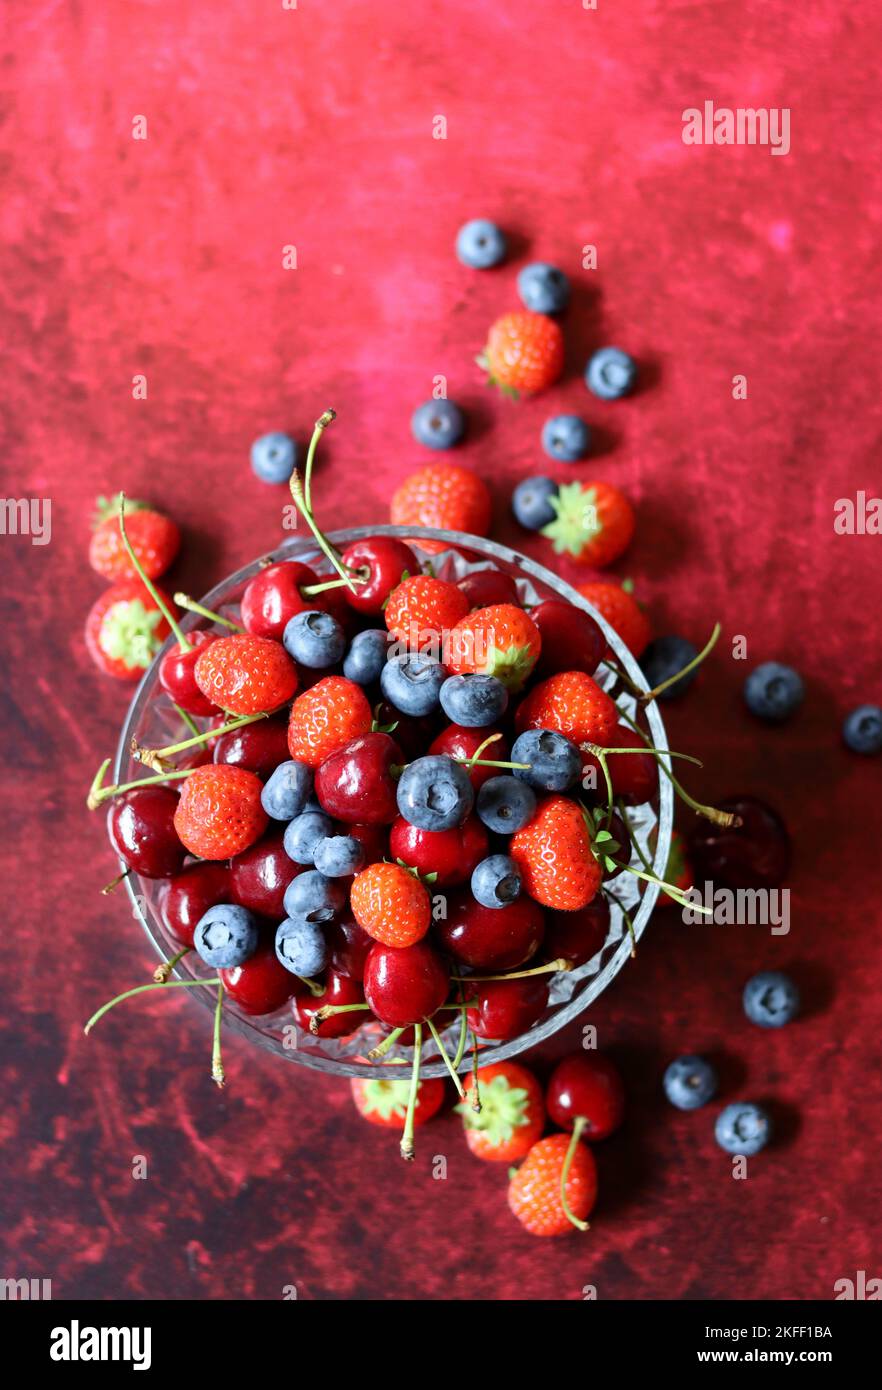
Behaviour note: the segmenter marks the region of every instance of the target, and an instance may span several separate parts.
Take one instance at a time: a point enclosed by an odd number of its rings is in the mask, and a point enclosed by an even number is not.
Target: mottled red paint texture
[[[834,1280],[862,1268],[879,1274],[880,1148],[878,770],[840,749],[838,720],[850,703],[879,696],[880,539],[833,535],[833,501],[879,485],[880,387],[878,32],[870,3],[679,5],[643,0],[583,10],[576,0],[423,6],[336,0],[333,6],[176,2],[63,6],[17,0],[7,6],[0,296],[5,379],[0,419],[5,494],[53,498],[52,544],[4,538],[3,833],[3,1275],[52,1277],[55,1297],[277,1298],[293,1282],[302,1297],[578,1299],[590,1283],[602,1298],[831,1296]],[[639,536],[617,573],[633,575],[658,627],[702,639],[719,617],[727,640],[689,699],[669,713],[670,743],[706,760],[689,780],[706,799],[750,789],[782,808],[796,837],[791,936],[774,940],[763,928],[686,927],[667,913],[590,1017],[629,1082],[628,1125],[599,1152],[602,1195],[590,1236],[545,1244],[523,1235],[505,1208],[505,1173],[470,1159],[450,1115],[424,1133],[417,1164],[403,1170],[393,1137],[358,1120],[346,1090],[228,1040],[226,1092],[210,1083],[208,1015],[183,997],[130,1004],[84,1041],[81,1023],[113,990],[146,978],[152,959],[122,899],[98,896],[114,865],[83,795],[98,759],[112,750],[128,693],[93,670],[80,642],[83,618],[101,583],[85,567],[90,501],[119,485],[169,507],[187,534],[176,582],[198,592],[278,539],[283,492],[256,484],[246,462],[252,436],[274,426],[305,436],[325,405],[339,410],[316,481],[320,514],[338,524],[383,519],[394,483],[425,458],[409,435],[409,415],[440,372],[471,417],[471,436],[458,455],[492,483],[500,536],[521,542],[506,514],[512,481],[545,468],[538,431],[550,411],[582,410],[598,432],[595,458],[568,476],[603,476],[627,489],[639,507]],[[528,256],[556,260],[574,277],[567,379],[546,398],[515,405],[486,393],[472,360],[494,315],[515,305],[514,270]],[[737,1183],[712,1139],[712,1116],[671,1114],[659,1093],[664,1063],[685,1048],[721,1058],[727,1095],[769,1099],[781,1140]],[[680,113],[710,97],[719,106],[789,106],[793,149],[684,147]],[[792,726],[774,731],[753,724],[739,701],[743,668],[726,654],[733,634],[746,635],[751,659],[793,659],[808,679],[807,705]],[[758,966],[791,966],[809,1002],[803,1021],[778,1035],[756,1031],[741,1016],[740,986]],[[579,372],[590,347],[613,340],[641,359],[644,387],[632,400],[608,407],[587,396]],[[456,227],[473,214],[497,218],[512,232],[514,262],[485,276],[464,271],[451,253]],[[579,269],[584,245],[597,246],[598,270]],[[432,1155],[448,1156],[447,1181],[431,1178]],[[147,376],[148,400],[132,400],[132,377]],[[283,246],[297,246],[298,270],[282,270]],[[148,139],[132,140],[133,117],[146,116]],[[147,1157],[147,1181],[130,1177],[137,1154]],[[747,400],[731,396],[737,373],[748,378]],[[431,138],[437,114],[447,116],[447,140]]]

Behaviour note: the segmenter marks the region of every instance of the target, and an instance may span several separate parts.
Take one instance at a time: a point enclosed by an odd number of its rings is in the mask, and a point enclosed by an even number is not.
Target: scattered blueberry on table
[[[274,484],[285,483],[289,481],[297,461],[297,448],[295,442],[287,435],[281,432],[271,432],[259,438],[252,444],[250,456],[252,469],[257,477],[264,482]]]

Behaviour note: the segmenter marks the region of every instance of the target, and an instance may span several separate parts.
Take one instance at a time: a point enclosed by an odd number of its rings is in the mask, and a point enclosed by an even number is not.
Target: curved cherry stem
[[[368,582],[368,577],[360,575],[354,571],[351,576],[345,580],[341,578],[301,587],[300,592],[303,597],[310,597],[346,586],[351,587],[350,578],[352,583],[363,584]]]
[[[127,868],[119,874],[101,889],[101,894],[107,896],[114,892],[117,888],[131,872],[131,868]]]
[[[222,1089],[225,1083],[225,1074],[222,1060],[221,1037],[222,1010],[224,995],[224,990],[222,980],[218,985],[218,992],[214,1018],[212,1061],[212,1080]]]
[[[713,649],[721,635],[721,624],[717,622],[710,637],[703,650],[683,668],[650,691],[640,695],[639,702],[642,706],[646,705],[667,689],[693,670],[703,662]]]
[[[636,957],[637,943],[632,917],[626,906],[608,886],[604,886],[603,891],[604,895],[615,903],[621,912],[629,933],[631,940],[631,947],[630,956],[632,960]]]
[[[193,948],[185,946],[167,961],[163,962],[157,966],[153,973],[153,979],[156,983],[161,984],[168,981],[172,971],[177,965]]]
[[[178,705],[174,704],[174,708],[184,724],[195,735],[200,733],[199,728],[192,716],[186,711]]]
[[[339,1014],[361,1011],[366,1011],[370,1008],[366,1002],[344,1005],[326,1005],[317,1010],[310,1019],[309,1030],[312,1034],[316,1035],[322,1022]]]
[[[670,897],[684,907],[688,907],[707,916],[712,916],[713,910],[706,906],[697,904],[694,900],[686,897],[680,889],[660,878],[652,872],[648,873],[629,864],[621,866],[625,871],[647,882],[656,884]]]
[[[320,549],[341,579],[352,592],[356,592],[356,587],[352,577],[348,572],[338,553],[321,531],[314,519],[311,502],[311,479],[313,463],[318,442],[325,429],[336,417],[336,413],[330,409],[324,412],[315,425],[308,450],[303,480],[298,469],[293,470],[289,483],[289,489],[295,505],[307,524]]]
[[[211,610],[181,591],[177,591],[174,595],[174,601],[180,607],[186,610],[197,614],[210,621],[227,628],[236,634],[243,634],[245,630],[242,626],[223,616]]]
[[[414,1027],[414,1053],[406,1115],[400,1146],[401,1157],[407,1161],[412,1161],[414,1157],[414,1134],[415,1114],[419,1085],[419,1079],[422,1044],[422,1027],[418,1022]]]
[[[426,1018],[426,1022],[440,1055],[461,1099],[465,1099],[463,1086],[447,1052],[440,1035],[431,1018]]]
[[[159,749],[143,749],[133,738],[131,746],[131,754],[140,762],[161,772],[161,760],[209,742],[227,733],[269,717],[269,713],[263,711],[253,714],[240,716],[220,726],[197,733],[190,738]]]
[[[146,574],[132,546],[127,534],[125,524],[125,495],[122,491],[119,495],[119,525],[121,537],[128,556],[138,576],[143,583],[168,624],[182,652],[189,653],[192,648],[175,618],[157,589]]]
[[[488,981],[523,978],[550,973],[566,973],[572,971],[574,967],[572,962],[563,958],[558,958],[543,965],[524,970],[507,972],[500,974],[474,975],[463,977],[454,975],[450,977],[454,983],[477,983]]]
[[[323,412],[315,424],[312,436],[309,443],[304,471],[304,492],[306,505],[311,514],[312,511],[311,492],[311,482],[313,466],[318,443],[324,431],[336,418],[336,412],[330,408]]]
[[[742,820],[737,815],[721,811],[714,807],[697,802],[686,790],[661,759],[660,755],[652,748],[645,733],[633,719],[620,709],[620,715],[645,744],[645,751],[654,756],[660,769],[668,779],[679,798],[695,812],[723,828],[738,827]]]
[[[473,1093],[472,1110],[477,1114],[481,1113],[482,1107],[480,1096],[479,1069],[479,1052],[477,1034],[473,1031],[471,1032],[472,1050],[472,1065]]]
[[[580,1231],[584,1232],[590,1229],[589,1223],[576,1217],[570,1207],[566,1191],[566,1186],[572,1164],[578,1144],[587,1122],[584,1117],[580,1116],[576,1118],[561,1173],[561,1183],[560,1188],[561,1204],[567,1218],[574,1227]]]
[[[373,1061],[385,1056],[405,1030],[403,1026],[394,1029],[378,1044],[367,1053],[366,1057],[368,1061]]]
[[[454,1071],[458,1071],[464,1055],[467,1041],[468,1031],[467,1015],[466,1008],[462,1008],[461,1018],[460,1035],[456,1053],[453,1062]],[[460,982],[459,987],[460,1003],[465,1005],[463,985]]]
[[[203,987],[217,985],[221,983],[219,976],[207,979],[173,980],[150,983],[135,987],[117,996],[103,1005],[90,1019],[84,1027],[84,1033],[88,1034],[98,1021],[111,1009],[123,1001],[140,994],[158,989],[168,989],[178,987]]]
[[[107,787],[101,785],[104,776],[111,760],[107,758],[99,769],[90,789],[87,799],[87,808],[94,811],[105,801],[115,796],[136,788],[164,783],[168,781],[179,780],[189,776],[193,769],[163,772],[151,777],[136,780],[128,783]]]

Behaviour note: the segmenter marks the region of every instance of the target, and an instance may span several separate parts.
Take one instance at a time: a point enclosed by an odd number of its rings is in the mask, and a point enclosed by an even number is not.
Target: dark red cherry
[[[397,741],[387,734],[375,732],[351,740],[322,763],[315,776],[315,793],[326,814],[348,823],[389,824],[397,817],[396,789],[397,781],[392,769],[406,762]]]
[[[146,878],[165,878],[177,873],[183,866],[185,850],[178,837],[174,825],[174,816],[178,803],[178,794],[167,787],[152,785],[133,789],[111,800],[107,818],[107,830],[113,848],[127,866]]]
[[[268,637],[281,641],[285,626],[291,617],[306,609],[318,606],[312,599],[301,594],[301,586],[309,586],[319,582],[312,569],[298,561],[288,561],[271,565],[257,573],[248,583],[241,600],[241,621],[246,630],[253,635]]]
[[[418,717],[406,715],[398,711],[387,702],[383,701],[376,706],[374,723],[379,729],[389,728],[392,736],[404,755],[404,761],[413,761],[424,754],[430,741],[435,735],[438,729],[438,719],[433,716]]]
[[[718,808],[734,814],[742,820],[742,825],[724,829],[703,818],[696,818],[690,833],[689,844],[697,883],[705,879],[731,890],[779,887],[787,877],[791,860],[790,836],[779,814],[760,799],[747,795],[739,795],[722,802]]]
[[[375,942],[353,918],[344,918],[332,924],[325,932],[329,950],[329,961],[331,969],[360,983],[363,981],[365,964],[369,952]]]
[[[458,581],[456,586],[467,595],[472,610],[501,604],[522,606],[514,579],[502,571],[494,569],[475,570]]]
[[[476,969],[499,970],[513,969],[525,963],[536,953],[543,939],[544,929],[544,915],[540,905],[525,895],[502,908],[487,908],[476,902],[467,890],[449,902],[447,919],[436,922],[436,935],[443,949],[456,959]]]
[[[356,823],[347,825],[347,834],[361,843],[365,851],[364,867],[383,859],[387,857],[388,849],[388,839],[385,825],[373,825]]]
[[[517,1037],[531,1027],[542,1015],[547,1007],[549,988],[546,975],[464,985],[470,997],[478,998],[478,1006],[468,1010],[468,1025],[478,1036],[503,1041]]]
[[[167,929],[173,937],[183,945],[192,946],[194,930],[201,918],[211,908],[228,900],[231,890],[229,869],[226,864],[214,862],[200,862],[189,865],[173,876],[163,887],[160,900],[161,916]]]
[[[331,1005],[340,1006],[364,1002],[365,995],[359,982],[331,968],[327,973],[326,986],[321,995],[316,996],[306,993],[298,995],[294,1005],[295,1018],[304,1031],[309,1031],[311,1019],[320,1007]],[[317,1036],[327,1038],[337,1038],[350,1035],[371,1018],[368,1010],[359,1010],[330,1016],[319,1023]]]
[[[284,896],[287,887],[304,869],[289,858],[283,848],[283,829],[270,829],[262,839],[229,861],[230,890],[233,902],[259,915],[279,921],[285,917]]]
[[[469,728],[453,724],[446,727],[435,737],[428,750],[430,754],[443,754],[459,760],[471,758],[488,738],[500,731],[495,728]],[[481,758],[496,761],[508,761],[510,749],[505,737],[501,736],[487,746]],[[503,773],[504,769],[477,765],[469,771],[469,778],[476,791],[490,778]]]
[[[435,1013],[446,1000],[449,988],[449,973],[436,952],[423,940],[409,947],[393,948],[376,942],[368,954],[365,966],[364,983],[365,997],[377,1019],[391,1027],[410,1026]]]
[[[627,805],[639,805],[654,798],[658,789],[658,764],[640,737],[622,724],[616,726],[606,745],[611,748],[632,748],[640,751],[632,753],[612,754],[607,760],[614,796],[621,799]],[[591,798],[605,803],[607,798],[606,782],[598,760],[591,754],[582,752],[582,787],[591,794]],[[585,772],[593,770],[593,787],[585,782]]]
[[[564,958],[576,966],[581,965],[593,958],[602,948],[608,935],[610,915],[608,902],[599,892],[587,907],[574,911],[556,911],[547,913],[543,956],[549,960]]]
[[[576,1119],[581,1117],[587,1121],[582,1135],[586,1140],[600,1140],[606,1138],[620,1126],[624,1115],[625,1097],[623,1082],[617,1069],[608,1058],[595,1052],[586,1051],[563,1059],[553,1071],[547,1087],[546,1106],[550,1118],[561,1128],[572,1130]]]
[[[288,715],[258,721],[222,735],[213,741],[213,761],[242,767],[253,772],[265,781],[280,763],[289,759],[287,737]]]
[[[530,616],[541,634],[541,651],[535,674],[540,679],[562,671],[579,670],[593,676],[606,650],[606,640],[598,624],[582,609],[568,602],[557,599],[547,599],[530,610]]]
[[[430,887],[445,888],[467,882],[478,863],[486,856],[488,848],[488,833],[476,815],[470,815],[461,826],[444,831],[425,831],[411,824],[400,816],[393,822],[389,839],[390,856],[415,869],[422,875],[435,874]]]
[[[198,629],[187,633],[187,640],[191,645],[191,650],[185,651],[176,643],[160,662],[158,675],[161,686],[173,702],[188,713],[199,716],[207,716],[217,713],[218,707],[205,696],[195,682],[195,665],[206,646],[215,640],[217,634]]]
[[[390,537],[367,537],[351,543],[342,554],[343,563],[362,578],[367,576],[367,582],[358,584],[354,593],[347,588],[341,590],[348,604],[356,611],[367,614],[380,614],[390,593],[400,582],[405,573],[411,576],[420,573],[420,566],[411,549],[403,541]]]
[[[257,1016],[276,1012],[291,998],[307,988],[277,960],[272,937],[267,937],[261,941],[252,955],[242,965],[218,971],[226,991],[244,1013]]]

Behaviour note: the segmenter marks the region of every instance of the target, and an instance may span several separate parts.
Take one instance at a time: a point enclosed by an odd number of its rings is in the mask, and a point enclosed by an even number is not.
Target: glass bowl
[[[638,689],[647,690],[643,673],[617,634],[576,590],[543,566],[505,546],[487,539],[439,529],[383,525],[340,530],[329,537],[340,550],[358,538],[372,535],[397,536],[411,545],[421,560],[430,560],[437,576],[457,578],[475,569],[498,568],[514,578],[522,601],[533,603],[549,597],[561,598],[587,611],[601,627],[617,662]],[[256,1017],[243,1014],[229,997],[224,1004],[224,1025],[284,1059],[331,1075],[350,1077],[376,1076],[382,1066],[396,1065],[413,1053],[396,1045],[381,1062],[368,1063],[363,1056],[382,1036],[378,1024],[367,1025],[350,1037],[329,1040],[304,1033],[295,1023],[289,1005],[274,1014]],[[547,1012],[529,1029],[515,1039],[497,1043],[481,1040],[484,1064],[512,1058],[538,1044],[580,1016],[607,987],[631,957],[631,941],[620,906],[610,902],[610,924],[605,944],[593,959],[571,971],[553,976]],[[130,755],[133,738],[141,747],[162,746],[190,735],[158,681],[159,662],[174,640],[170,638],[143,678],[133,698],[117,748],[113,784],[134,780],[148,771]],[[296,559],[308,564],[321,576],[331,568],[309,534],[285,538],[278,548],[223,580],[200,601],[212,611],[234,617],[246,583],[270,562]],[[628,810],[629,827],[657,876],[664,876],[670,844],[673,807],[671,781],[662,775],[657,812],[650,804]],[[164,928],[160,908],[161,880],[148,880],[131,873],[124,880],[134,913],[160,957],[167,962],[181,947]],[[660,890],[648,883],[641,897],[636,877],[626,873],[616,879],[616,895],[631,912],[634,937],[640,940]],[[430,1036],[424,1040],[421,1076],[429,1078],[447,1075]],[[655,701],[645,711],[654,748],[665,749],[665,729]],[[171,972],[177,979],[197,978],[208,970],[192,951]],[[207,1011],[215,1008],[214,990],[187,990]],[[595,679],[608,689],[615,683],[615,674],[602,663]],[[181,625],[185,631],[206,624],[203,619],[188,613]],[[616,701],[630,713],[634,708],[634,700],[618,692]],[[457,1023],[447,1029],[448,1038],[458,1031]],[[651,831],[658,830],[654,847],[650,841]],[[461,1069],[471,1065],[467,1051]],[[670,770],[668,758],[660,760]]]

